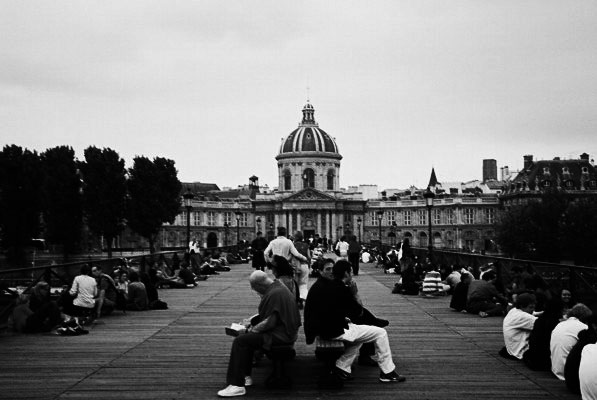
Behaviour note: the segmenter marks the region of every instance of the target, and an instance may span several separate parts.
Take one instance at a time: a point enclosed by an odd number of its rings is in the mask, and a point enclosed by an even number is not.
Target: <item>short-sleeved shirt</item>
[[[588,326],[574,317],[571,317],[566,320],[559,323],[553,330],[551,335],[550,346],[552,371],[557,378],[561,380],[565,380],[564,372],[566,359],[570,351],[578,340],[578,334],[580,331],[588,328]]]
[[[528,350],[529,346],[528,340],[537,317],[530,314],[517,308],[512,308],[503,320],[503,331],[505,346],[509,354],[519,359],[522,359],[524,353]]]
[[[69,292],[72,296],[76,296],[73,301],[73,305],[80,307],[87,308],[93,308],[95,305],[95,298],[97,295],[97,283],[95,279],[87,275],[80,275],[74,278],[73,283]]]

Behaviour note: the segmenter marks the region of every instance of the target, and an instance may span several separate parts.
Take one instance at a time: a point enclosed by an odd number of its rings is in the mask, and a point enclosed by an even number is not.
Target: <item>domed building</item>
[[[254,203],[256,219],[262,225],[257,228],[271,236],[276,226],[285,226],[289,233],[299,230],[307,237],[321,236],[335,239],[343,234],[351,233],[361,227],[359,222],[363,217],[365,202],[359,193],[346,194],[340,190],[340,165],[342,158],[334,138],[320,128],[314,117],[315,108],[308,102],[302,109],[302,119],[298,127],[283,139],[277,157],[279,181],[277,192],[266,194],[257,194]]]

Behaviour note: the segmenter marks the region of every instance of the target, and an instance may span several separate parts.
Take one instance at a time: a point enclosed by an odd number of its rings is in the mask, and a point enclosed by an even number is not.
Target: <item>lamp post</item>
[[[187,216],[186,214],[187,219],[186,223],[187,227],[187,233],[186,231],[187,241],[186,239],[187,245],[187,251],[190,243],[190,213],[192,209],[192,200],[194,197],[193,193],[192,193],[190,188],[188,188],[186,193],[183,194],[184,204],[186,211]]]
[[[229,227],[229,223],[225,221],[224,226],[225,241],[224,244],[226,246],[228,246],[228,241]]]
[[[258,216],[256,220],[257,226],[257,232],[260,232],[261,230],[261,218],[259,217]]]
[[[428,210],[428,256],[431,262],[432,260],[433,245],[432,238],[432,222],[431,218],[432,218],[431,214],[433,206],[433,201],[435,194],[431,190],[429,186],[423,195],[425,199],[426,206]]]
[[[382,239],[382,227],[381,222],[382,224],[383,214],[384,214],[383,210],[378,210],[376,213],[378,221],[379,231],[379,237],[380,249],[381,251]]]
[[[240,218],[242,215],[243,214],[239,211],[235,212],[236,217],[237,235],[237,246],[240,242]]]
[[[268,240],[272,241],[275,237],[274,228],[274,224],[272,223],[271,222],[269,226],[270,232],[268,235]]]
[[[357,219],[358,233],[359,245],[361,242],[361,224],[362,220],[359,216]]]
[[[349,235],[350,233],[350,222],[346,222],[345,225],[345,231],[344,229],[345,235]]]
[[[392,243],[391,243],[394,247],[396,244],[396,231],[397,225],[395,221],[393,221],[391,226],[392,238]]]

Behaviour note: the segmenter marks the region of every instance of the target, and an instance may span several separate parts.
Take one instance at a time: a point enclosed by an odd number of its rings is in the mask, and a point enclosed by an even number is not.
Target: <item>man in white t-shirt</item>
[[[592,312],[586,305],[579,303],[567,312],[567,319],[559,323],[552,332],[551,336],[550,345],[552,372],[561,380],[565,380],[564,370],[567,357],[570,351],[578,340],[578,333],[582,330],[588,329],[588,325],[585,323],[592,314]]]
[[[583,348],[579,370],[579,377],[582,399],[593,400],[597,400],[597,344],[588,344]]]
[[[75,312],[79,315],[84,315],[94,309],[95,303],[98,292],[96,279],[90,276],[91,272],[91,267],[89,264],[84,264],[81,268],[80,273],[81,274],[75,277],[69,293],[72,296],[76,296],[73,300],[73,306],[75,306]]]
[[[520,360],[529,347],[528,339],[533,328],[535,322],[537,318],[533,314],[536,304],[536,299],[534,295],[526,293],[522,293],[517,297],[515,307],[510,310],[503,321],[503,332],[506,351],[510,355]]]

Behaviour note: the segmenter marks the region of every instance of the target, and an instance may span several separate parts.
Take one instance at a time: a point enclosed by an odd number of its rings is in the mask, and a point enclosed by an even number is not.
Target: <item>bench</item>
[[[265,351],[266,356],[272,361],[272,371],[270,375],[266,380],[265,384],[267,388],[282,389],[289,389],[292,385],[292,379],[286,375],[285,368],[285,362],[292,359],[297,355],[293,344],[279,344],[277,345],[272,345],[270,349]]]
[[[316,337],[315,343],[316,345],[315,355],[318,360],[323,361],[324,367],[322,372],[318,380],[317,384],[320,389],[341,389],[343,386],[343,380],[339,378],[335,372],[334,372],[336,360],[345,352],[345,346],[343,340],[328,340]]]

